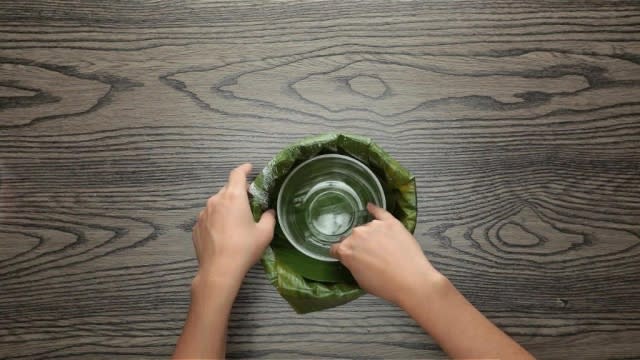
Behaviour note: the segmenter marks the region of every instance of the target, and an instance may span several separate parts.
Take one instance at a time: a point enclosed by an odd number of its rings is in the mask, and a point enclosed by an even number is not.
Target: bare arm
[[[205,359],[224,359],[226,346],[226,336],[229,314],[240,285],[222,279],[208,278],[200,278],[196,277],[192,283],[191,303],[187,319],[184,326],[182,334],[176,346],[174,358]]]
[[[252,168],[248,163],[233,170],[230,175],[228,184],[208,200],[206,208],[201,211],[193,231],[193,242],[199,264],[199,270],[192,283],[191,302],[188,316],[174,353],[174,358],[203,359],[219,359],[225,357],[227,327],[231,308],[244,277],[250,268],[258,259],[272,238],[275,224],[275,217],[273,211],[266,211],[258,223],[253,222],[246,191],[247,186],[246,177]]]
[[[384,209],[369,205],[369,210],[376,219],[368,224],[354,229],[351,235],[331,248],[331,253],[349,268],[360,286],[371,293],[399,305],[420,324],[422,328],[432,336],[451,358],[475,358],[532,359],[531,355],[512,339],[494,325],[466,300],[449,281],[434,268],[425,256],[416,240],[403,226],[400,222]]]
[[[449,356],[453,358],[477,358],[486,359],[490,358],[505,359],[533,359],[531,355],[512,339],[493,324],[471,304],[465,298],[445,277],[439,274],[434,274],[431,278],[426,277],[420,289],[399,301],[399,305],[420,324],[423,329],[432,336]]]

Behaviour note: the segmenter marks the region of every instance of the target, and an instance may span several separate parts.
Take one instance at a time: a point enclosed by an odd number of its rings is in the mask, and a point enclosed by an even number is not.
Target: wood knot
[[[374,99],[378,99],[384,96],[388,92],[390,91],[387,85],[380,79],[376,77],[364,75],[359,75],[354,77],[347,81],[349,88],[353,91],[361,95]]]

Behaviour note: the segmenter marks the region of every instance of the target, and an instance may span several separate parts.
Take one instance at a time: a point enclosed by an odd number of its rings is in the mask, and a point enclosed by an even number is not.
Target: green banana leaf
[[[353,157],[364,163],[376,174],[384,189],[387,202],[387,208],[412,234],[415,228],[417,216],[415,179],[413,175],[370,139],[358,136],[341,134],[325,134],[307,138],[284,149],[271,160],[250,186],[251,207],[255,220],[259,219],[263,211],[276,207],[276,201],[279,189],[288,173],[304,161],[321,154],[337,153]],[[272,242],[263,255],[262,262],[269,280],[297,313],[306,313],[331,308],[351,301],[364,294],[363,290],[359,287],[348,270],[338,262],[325,262],[313,259],[301,253],[290,244],[277,225]]]

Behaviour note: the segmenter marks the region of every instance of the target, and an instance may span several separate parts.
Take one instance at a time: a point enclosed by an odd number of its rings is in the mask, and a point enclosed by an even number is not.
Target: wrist
[[[191,287],[194,294],[209,294],[214,293],[218,296],[223,295],[230,295],[234,297],[242,284],[243,276],[235,274],[230,274],[220,271],[205,269],[200,269],[192,281]]]
[[[217,321],[216,319],[227,319],[231,311],[234,302],[240,287],[240,282],[223,278],[224,277],[208,275],[198,272],[192,281],[191,288],[190,316],[197,318],[199,323],[209,326]]]
[[[419,309],[434,303],[439,299],[444,297],[451,285],[448,279],[438,271],[431,267],[421,276],[419,281],[414,282],[412,287],[405,296],[401,297],[400,301],[398,301],[398,306],[410,314],[417,309]]]
[[[242,282],[245,276],[248,271],[245,267],[241,266],[241,262],[237,261],[233,262],[234,261],[215,260],[213,264],[201,265],[195,277],[205,280],[209,282],[212,281],[235,284],[239,286]]]

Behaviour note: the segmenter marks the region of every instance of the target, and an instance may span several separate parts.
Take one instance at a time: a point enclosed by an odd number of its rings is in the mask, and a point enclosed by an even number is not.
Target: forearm
[[[426,280],[427,283],[420,287],[400,305],[419,323],[424,330],[432,336],[449,356],[453,358],[473,358],[532,359],[531,355],[518,344],[493,324],[464,298],[450,282],[443,276],[439,274],[434,274]]]
[[[227,324],[232,306],[240,285],[238,280],[222,279],[197,275],[192,284],[191,297],[191,303],[188,316],[181,336],[177,343],[174,358],[207,359],[219,359],[225,357]]]

